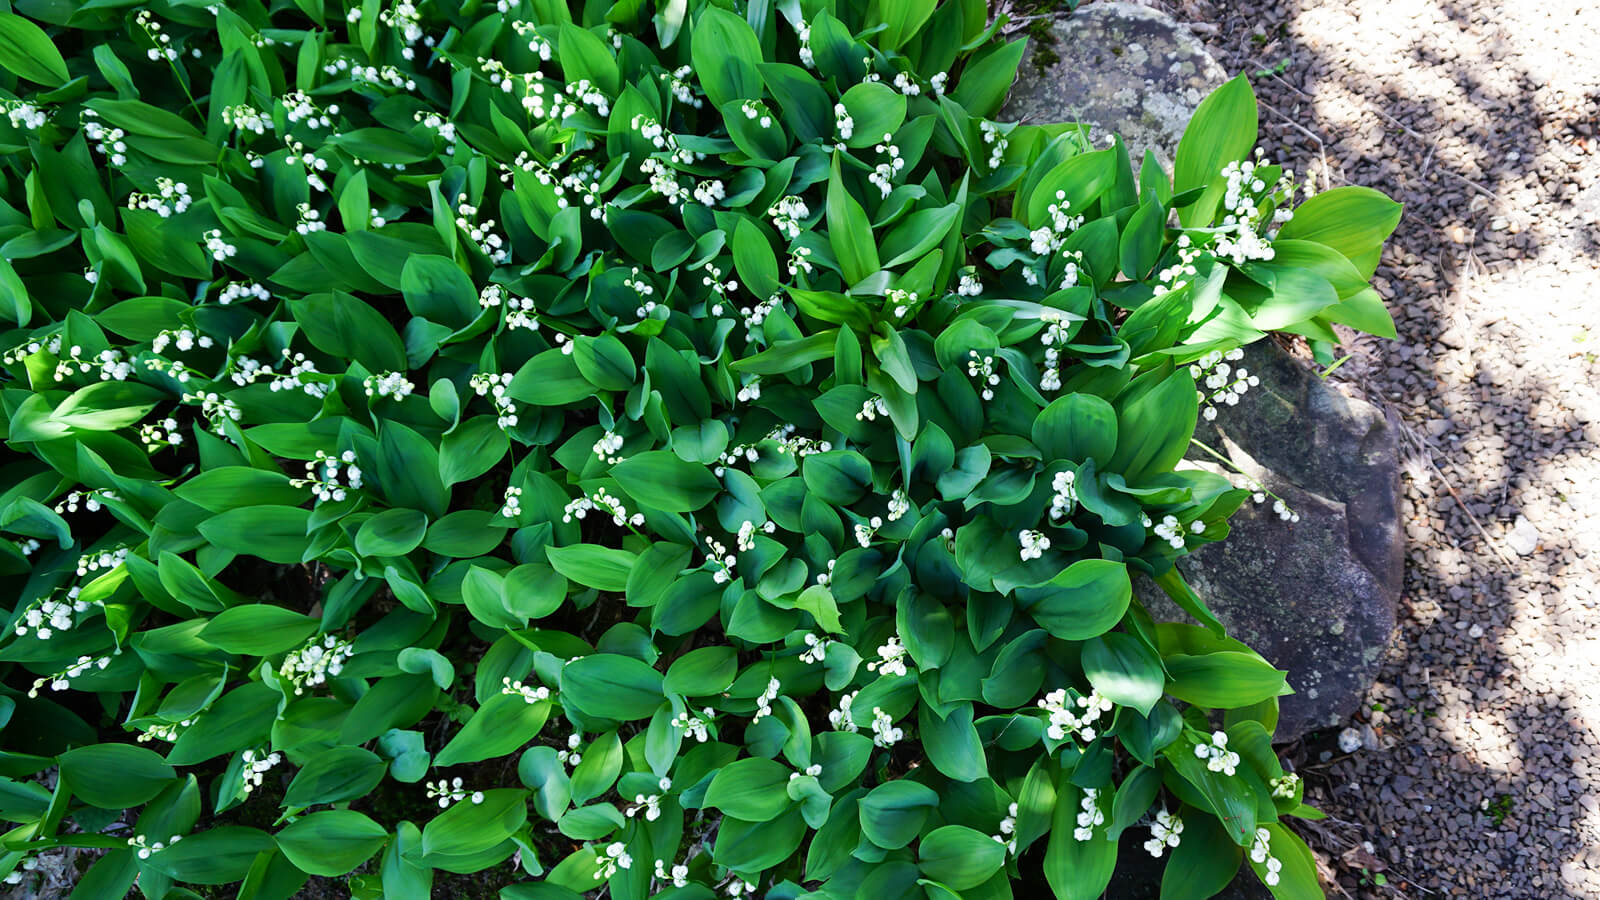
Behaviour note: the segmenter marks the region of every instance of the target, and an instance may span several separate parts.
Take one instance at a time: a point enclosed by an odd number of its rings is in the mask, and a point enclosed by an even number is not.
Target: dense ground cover
[[[1076,127],[993,123],[1022,50],[997,38],[983,3],[766,4],[522,3],[336,8],[309,0],[289,6],[23,6],[0,16],[0,63],[9,71],[0,281],[8,479],[0,504],[10,627],[0,643],[5,869],[21,881],[36,855],[62,845],[106,850],[81,881],[86,896],[190,897],[188,886],[239,884],[240,897],[289,897],[311,876],[346,876],[356,897],[426,897],[435,872],[518,871],[509,900],[605,889],[613,896],[1011,896],[1013,880],[1043,878],[1058,897],[1098,896],[1132,827],[1168,865],[1168,897],[1209,896],[1245,864],[1285,898],[1317,894],[1311,855],[1280,818],[1315,815],[1269,746],[1285,676],[1224,632],[1171,566],[1176,557],[1227,534],[1226,518],[1253,490],[1181,463],[1196,421],[1250,386],[1233,351],[1275,329],[1333,342],[1332,323],[1393,333],[1368,280],[1399,208],[1376,192],[1347,187],[1295,205],[1298,184],[1257,152],[1255,97],[1238,79],[1203,103],[1168,172]],[[1132,596],[1131,578],[1153,577],[1198,624],[1157,623]]]

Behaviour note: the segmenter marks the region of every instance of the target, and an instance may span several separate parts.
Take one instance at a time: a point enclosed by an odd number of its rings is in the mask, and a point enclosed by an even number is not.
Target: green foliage
[[[8,446],[0,492],[0,570],[8,624],[0,648],[0,875],[25,876],[28,857],[64,844],[107,849],[79,887],[92,896],[195,897],[184,885],[237,885],[240,897],[290,897],[312,876],[347,878],[354,897],[424,898],[439,874],[501,869],[507,900],[609,890],[610,896],[1011,897],[1013,880],[1048,881],[1057,897],[1098,897],[1118,862],[1118,837],[1161,809],[1184,820],[1162,896],[1208,897],[1245,862],[1282,898],[1318,895],[1311,857],[1281,818],[1313,815],[1269,747],[1285,676],[1223,630],[1175,571],[1175,559],[1221,537],[1246,491],[1181,463],[1198,417],[1215,411],[1223,354],[1277,329],[1328,342],[1334,322],[1390,335],[1393,324],[1367,282],[1400,208],[1376,192],[1346,187],[1292,207],[1297,187],[1258,155],[1249,82],[1236,79],[1204,103],[1176,153],[1176,177],[1072,126],[993,123],[1021,57],[971,0],[724,2],[327,3],[200,5],[23,4],[0,14],[0,344],[0,422]],[[1132,587],[1151,578],[1201,625],[1156,623]]]

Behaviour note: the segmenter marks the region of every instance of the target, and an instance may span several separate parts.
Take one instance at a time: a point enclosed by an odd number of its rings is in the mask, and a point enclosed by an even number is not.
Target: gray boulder
[[[1119,133],[1132,151],[1135,168],[1148,148],[1168,168],[1179,138],[1201,99],[1228,77],[1195,36],[1168,15],[1136,3],[1099,1],[1051,24],[1049,41],[1031,37],[1016,83],[1000,116],[1006,120],[1040,122],[1078,121],[1095,127],[1096,136]]]
[[[1248,502],[1232,518],[1229,539],[1206,547],[1178,564],[1188,581],[1233,634],[1288,672],[1295,694],[1282,698],[1278,741],[1288,741],[1347,720],[1374,679],[1395,626],[1395,604],[1402,586],[1404,537],[1399,522],[1399,456],[1395,430],[1382,413],[1364,401],[1346,397],[1269,340],[1250,346],[1241,364],[1262,380],[1234,407],[1222,407],[1216,420],[1197,429],[1196,439],[1223,453],[1244,473],[1284,499],[1300,520],[1285,522],[1274,510],[1271,498],[1260,504]],[[1182,616],[1148,581],[1141,594],[1168,616]],[[1192,460],[1218,472],[1225,469],[1197,450]]]

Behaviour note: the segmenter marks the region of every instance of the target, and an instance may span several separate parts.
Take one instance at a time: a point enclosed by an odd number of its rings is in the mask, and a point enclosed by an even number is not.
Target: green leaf
[[[1084,640],[1104,634],[1120,621],[1131,601],[1132,589],[1127,570],[1123,563],[1105,559],[1085,559],[1072,564],[1040,588],[1019,588],[1016,593],[1024,610],[1053,636],[1063,640]]]
[[[1118,406],[1117,448],[1111,459],[1104,464],[1104,471],[1121,473],[1129,485],[1140,486],[1152,476],[1171,471],[1187,451],[1198,417],[1198,399],[1193,379],[1186,368],[1174,371],[1149,390],[1139,393],[1131,401]]]
[[[612,548],[591,544],[578,544],[565,547],[547,546],[545,551],[551,566],[565,577],[580,584],[606,591],[621,592],[626,589],[627,579],[635,560],[635,555],[619,548]]]
[[[317,631],[319,624],[317,619],[280,607],[267,604],[253,604],[232,607],[223,611],[203,625],[198,634],[199,639],[226,652],[257,656],[269,656],[292,649],[304,643]]]
[[[447,657],[435,650],[413,647],[401,650],[397,657],[397,664],[402,671],[413,674],[428,674],[440,690],[448,690],[454,681],[455,677],[454,667]]]
[[[1015,80],[1027,42],[1023,39],[1002,43],[980,57],[975,56],[962,74],[951,99],[974,118],[990,118],[997,112]]]
[[[237,554],[256,556],[273,563],[294,564],[300,563],[310,543],[307,534],[310,514],[308,510],[286,506],[261,505],[228,510],[198,524],[199,533],[211,544]]]
[[[407,367],[405,347],[400,337],[386,319],[368,303],[341,291],[332,291],[307,296],[289,303],[290,310],[313,346],[334,356],[352,358],[373,372],[405,371]]]
[[[412,254],[405,260],[400,280],[400,285],[407,306],[413,314],[454,329],[462,328],[469,324],[479,313],[478,295],[466,273],[451,260],[442,256],[422,254]]]
[[[1243,851],[1213,817],[1187,807],[1182,814],[1184,828],[1178,846],[1174,848],[1163,872],[1160,900],[1205,900],[1218,894],[1232,882],[1239,868]],[[1314,897],[1320,895],[1320,890],[1306,896]]]
[[[8,260],[0,258],[0,318],[25,326],[32,318],[32,303],[26,286]],[[3,38],[0,38],[0,48],[4,48]]]
[[[1383,244],[1393,232],[1403,214],[1403,206],[1376,190],[1350,184],[1315,195],[1294,210],[1294,217],[1279,230],[1278,239],[1313,241],[1333,248],[1349,259],[1357,268],[1363,279],[1371,279],[1376,269]]]
[[[1070,774],[1064,771],[1057,779],[1057,796],[1043,866],[1045,877],[1057,900],[1099,900],[1109,883],[1115,867],[1118,844],[1109,840],[1097,830],[1088,841],[1077,840],[1075,833],[1083,790],[1069,782]]]
[[[643,505],[669,512],[690,512],[705,506],[721,489],[721,483],[705,466],[685,461],[670,451],[660,450],[634,454],[612,467],[611,473],[626,492]]]
[[[727,816],[747,822],[767,822],[781,815],[791,804],[786,788],[792,771],[787,767],[772,760],[760,758],[744,758],[722,767],[712,780],[705,794],[705,806],[719,809]]]
[[[673,661],[666,672],[663,686],[665,691],[687,697],[716,695],[728,688],[733,682],[738,670],[737,653],[731,646],[709,646],[695,649]]]
[[[986,881],[1004,865],[1006,852],[1005,845],[974,829],[959,825],[946,825],[932,831],[921,840],[918,850],[918,866],[926,876],[956,891],[974,888]]]
[[[420,511],[408,509],[390,509],[379,513],[363,522],[355,535],[354,543],[357,553],[366,556],[392,557],[405,555],[421,544],[428,530],[428,518]]]
[[[1148,716],[1155,703],[1161,699],[1164,690],[1165,676],[1159,655],[1135,636],[1116,632],[1110,632],[1086,642],[1083,647],[1082,662],[1085,675],[1094,689],[1117,704],[1137,708],[1142,715]]]
[[[1257,654],[1235,651],[1219,651],[1199,655],[1179,654],[1166,657],[1165,662],[1170,677],[1165,690],[1178,699],[1200,706],[1218,709],[1239,708],[1291,692],[1286,683],[1286,672],[1276,669]]]
[[[868,147],[882,143],[885,135],[898,131],[905,120],[907,104],[905,96],[881,81],[872,81],[854,84],[842,94],[839,100],[852,120],[852,136],[844,143],[853,148]]]
[[[827,192],[825,215],[830,242],[847,284],[853,284],[873,274],[881,268],[869,221],[863,208],[848,192],[841,177],[840,156],[836,150],[832,163]]]
[[[588,715],[624,721],[649,718],[664,700],[662,674],[636,658],[607,653],[586,656],[572,661],[563,668],[561,688],[564,701],[574,703]]]
[[[317,804],[330,804],[366,796],[381,780],[387,768],[386,762],[371,751],[356,746],[336,746],[315,755],[302,766],[288,786],[283,801],[285,807],[307,807]]]
[[[1112,406],[1100,397],[1085,393],[1072,393],[1052,401],[1035,419],[1031,435],[1032,441],[1042,452],[1046,461],[1065,460],[1080,462],[1091,458],[1103,462],[1111,460],[1117,444],[1118,431],[1116,414]]]
[[[422,853],[445,855],[468,855],[488,850],[504,842],[526,822],[528,792],[521,789],[495,789],[482,792],[482,798],[459,801],[429,822],[422,830]]]
[[[304,816],[278,832],[274,837],[280,851],[299,869],[310,874],[333,877],[343,875],[360,865],[374,854],[389,836],[386,830],[364,814],[350,810],[326,810]]]
[[[760,43],[753,29],[744,19],[717,6],[706,6],[705,11],[694,25],[691,38],[691,63],[711,105],[719,109],[731,101],[760,98],[763,88],[759,67],[763,59]]]
[[[114,810],[137,806],[152,799],[176,779],[176,770],[151,749],[124,744],[96,744],[68,751],[59,758],[61,774],[72,794],[95,807]]]
[[[1186,227],[1210,224],[1222,199],[1225,183],[1221,173],[1228,163],[1247,159],[1255,145],[1258,134],[1258,114],[1256,100],[1247,75],[1241,73],[1203,99],[1184,131],[1174,156],[1173,190],[1177,194],[1196,188],[1206,189],[1198,201],[1179,211],[1180,223]]]
[[[294,506],[307,498],[307,488],[291,486],[289,477],[277,472],[243,466],[221,466],[202,471],[176,487],[174,493],[180,498],[210,512],[219,512],[229,509],[262,505]]]
[[[913,781],[901,779],[886,782],[877,786],[861,799],[858,807],[861,829],[869,841],[886,850],[894,850],[907,846],[916,836],[932,810],[938,807],[940,800],[939,795],[929,787]]]
[[[62,55],[48,35],[34,23],[10,12],[2,12],[0,16],[0,66],[14,74],[47,87],[59,87],[68,81],[70,75]]]
[[[536,738],[548,718],[551,704],[547,702],[529,703],[519,694],[497,694],[490,697],[472,716],[467,723],[439,752],[434,765],[441,767],[490,759],[507,755]]]
[[[273,837],[258,829],[235,826],[221,826],[184,837],[181,841],[150,857],[146,863],[151,869],[190,884],[219,885],[235,883],[246,877],[258,856],[273,849]]]

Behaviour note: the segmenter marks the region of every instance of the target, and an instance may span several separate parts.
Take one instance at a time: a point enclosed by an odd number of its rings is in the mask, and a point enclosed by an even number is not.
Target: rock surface
[[[1137,167],[1147,148],[1168,168],[1181,134],[1201,99],[1228,76],[1192,34],[1172,18],[1152,8],[1125,2],[1100,2],[1080,8],[1069,17],[1052,23],[1050,43],[1032,37],[1016,83],[1000,116],[1004,119],[1043,122],[1077,121],[1096,127],[1096,137],[1114,132],[1123,135]]]
[[[1274,510],[1271,496],[1261,504],[1247,503],[1230,519],[1231,535],[1179,563],[1188,581],[1234,635],[1287,671],[1296,694],[1282,698],[1278,740],[1285,741],[1346,721],[1375,678],[1395,625],[1395,605],[1402,586],[1404,538],[1398,521],[1399,457],[1396,433],[1382,413],[1368,403],[1344,396],[1269,340],[1250,346],[1240,364],[1262,380],[1236,406],[1220,408],[1216,422],[1202,424],[1195,437],[1228,457],[1246,475],[1283,499],[1300,519],[1284,522]],[[1172,616],[1182,615],[1150,584],[1143,594]],[[1206,454],[1192,451],[1194,462],[1214,468]]]

